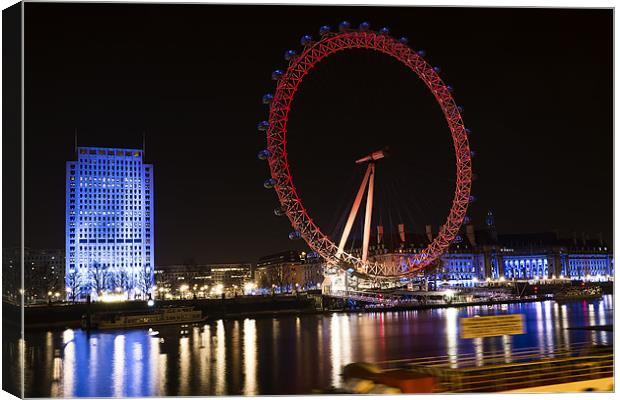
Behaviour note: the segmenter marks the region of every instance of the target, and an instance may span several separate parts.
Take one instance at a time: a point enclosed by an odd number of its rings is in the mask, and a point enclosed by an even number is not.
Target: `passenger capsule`
[[[470,153],[470,157],[473,158],[474,158],[476,154],[475,151],[471,150]]]
[[[370,29],[370,23],[365,21],[359,25],[359,30],[362,31],[366,31]]]
[[[289,61],[297,55],[297,52],[294,50],[290,49],[286,51],[284,56],[285,60]]]
[[[475,196],[471,195],[470,194],[469,201],[471,203],[472,203],[476,201],[476,200]]]
[[[280,217],[285,215],[285,210],[281,207],[276,207],[273,211],[276,216]]]
[[[399,40],[400,43],[406,45],[407,45],[409,41],[407,37],[401,37]]]
[[[271,76],[272,80],[278,80],[283,75],[283,71],[281,70],[277,70],[273,71]]]
[[[328,25],[324,25],[320,27],[319,31],[320,35],[324,35],[331,32],[331,27]]]
[[[425,50],[421,50],[417,51],[417,54],[421,57],[425,57],[426,55],[426,54]]]
[[[459,105],[458,104],[457,108],[460,113],[463,113],[464,111],[464,107]]]
[[[270,178],[266,180],[265,181],[263,185],[266,189],[270,189],[274,187],[276,184],[276,183],[275,179],[271,178]]]
[[[307,258],[318,258],[319,256],[319,255],[316,251],[312,251],[307,254]]]
[[[467,135],[471,135],[471,131],[472,132],[469,128],[465,128],[465,132]]]
[[[311,43],[313,39],[311,35],[304,35],[300,40],[301,45],[304,46],[305,46]]]
[[[270,125],[268,121],[265,120],[258,123],[257,127],[259,131],[266,131],[269,127]]]
[[[461,235],[456,235],[454,241],[455,243],[459,243],[463,241],[461,240],[463,240]]]
[[[351,24],[347,20],[343,21],[339,24],[339,31],[342,32],[346,31],[346,30],[350,29]]]
[[[433,67],[433,69],[436,73],[440,73],[441,72],[441,68],[437,66]]]
[[[384,35],[388,35],[390,32],[389,28],[387,27],[382,27],[381,29],[380,27],[379,33]]]
[[[259,151],[257,156],[260,160],[264,160],[268,159],[271,155],[271,153],[268,149],[264,149],[260,151]]]
[[[270,104],[273,100],[273,95],[269,93],[266,93],[262,98],[262,103],[265,104]]]
[[[290,240],[297,240],[301,238],[301,234],[300,232],[295,230],[295,231],[290,232],[288,236]]]
[[[454,89],[451,85],[447,85],[446,87],[449,92],[453,92],[454,90]]]
[[[465,224],[469,224],[471,221],[470,217],[466,216],[465,216],[463,220],[464,225]]]

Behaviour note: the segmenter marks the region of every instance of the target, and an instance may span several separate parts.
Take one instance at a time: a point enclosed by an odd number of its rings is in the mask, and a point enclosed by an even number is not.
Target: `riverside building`
[[[614,271],[613,250],[600,234],[593,238],[584,233],[562,236],[557,232],[548,232],[528,234],[498,234],[493,215],[490,210],[485,219],[485,225],[477,230],[472,223],[465,224],[448,249],[434,266],[430,266],[414,277],[413,281],[425,280],[432,287],[436,288],[442,285],[461,287],[474,286],[478,283],[489,282],[496,284],[509,281],[535,281],[552,282],[558,280],[607,281],[613,279]],[[405,265],[408,258],[422,251],[436,237],[431,227],[427,226],[424,233],[405,232],[404,226],[401,231],[379,236],[372,236],[369,248],[369,260],[389,264]],[[256,280],[259,286],[267,287],[275,282],[276,288],[281,283],[283,287],[289,288],[297,282],[312,284],[316,281],[324,283],[321,277],[303,280],[295,276],[295,266],[304,266],[302,261],[295,252],[284,253],[264,257],[257,263]],[[351,254],[358,257],[362,255],[361,240],[354,240]],[[344,288],[342,279],[335,283],[333,276],[324,285]],[[409,278],[402,278],[401,283],[410,282]],[[321,270],[326,269],[319,259]]]
[[[93,147],[77,147],[77,161],[68,161],[66,167],[66,254],[65,285],[68,300],[83,300],[90,296],[94,300],[116,300],[140,298],[145,299],[150,297],[154,283],[154,242],[153,165],[143,163],[143,150]]]
[[[574,232],[571,237],[563,237],[557,232],[548,232],[528,234],[497,234],[493,213],[489,211],[485,219],[485,226],[477,230],[472,223],[464,225],[447,252],[441,258],[436,267],[427,269],[423,275],[431,282],[470,286],[480,281],[532,280],[563,279],[594,281],[606,281],[613,277],[614,271],[613,251],[600,234],[595,239],[584,233],[578,235]],[[407,234],[405,240],[398,243],[380,243],[370,247],[371,254],[376,261],[404,263],[407,256],[421,251],[435,235],[428,226],[426,234]],[[361,250],[356,249],[352,252],[357,255]]]

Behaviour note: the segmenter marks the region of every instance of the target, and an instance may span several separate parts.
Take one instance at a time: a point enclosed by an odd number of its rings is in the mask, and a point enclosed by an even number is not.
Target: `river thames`
[[[305,394],[317,389],[340,386],[340,368],[348,363],[362,361],[370,362],[431,356],[445,356],[454,367],[458,366],[458,355],[471,354],[476,357],[491,351],[503,353],[508,362],[514,350],[534,347],[543,352],[551,348],[586,342],[594,344],[612,344],[613,332],[573,329],[566,328],[613,324],[613,296],[608,295],[597,301],[578,301],[561,304],[551,301],[488,307],[484,306],[396,312],[318,314],[234,320],[218,320],[203,325],[186,327],[177,326],[157,327],[158,334],[145,329],[93,332],[89,335],[82,330],[46,331],[29,332],[25,342],[25,384],[27,397],[78,397],[195,395],[256,394]],[[522,312],[525,316],[526,334],[476,339],[460,339],[459,334],[459,318],[477,315],[496,315]],[[16,354],[17,340],[3,344],[8,353]]]

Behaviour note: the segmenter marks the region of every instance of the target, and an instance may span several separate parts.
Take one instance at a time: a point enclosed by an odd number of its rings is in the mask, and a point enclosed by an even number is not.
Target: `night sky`
[[[287,67],[282,55],[289,48],[300,49],[299,38],[306,32],[318,37],[318,27],[348,19],[355,25],[367,19],[375,29],[387,24],[395,36],[407,36],[413,49],[426,49],[428,62],[441,67],[441,77],[455,88],[455,100],[465,108],[464,122],[473,131],[474,171],[479,177],[472,190],[477,199],[469,213],[475,225],[481,227],[487,210],[493,209],[499,233],[525,233],[558,230],[566,236],[576,232],[602,233],[609,242],[613,234],[612,10],[353,7],[61,4],[27,3],[25,39],[26,245],[35,248],[63,248],[65,231],[65,162],[74,158],[74,133],[77,128],[80,146],[140,147],[146,133],[146,162],[154,163],[156,263],[257,261],[257,257],[305,245],[288,240],[289,220],[273,216],[277,195],[261,185],[268,176],[268,165],[255,156],[267,143],[255,126],[267,116],[267,107],[260,103],[262,95],[275,89],[270,72]],[[353,164],[354,159],[388,144],[393,156],[377,164],[377,210],[373,224],[382,223],[387,229],[402,221],[410,231],[422,231],[427,222],[437,227],[447,215],[454,186],[454,155],[449,132],[438,105],[418,77],[392,58],[368,51],[358,50],[331,55],[306,78],[292,108],[289,126],[289,155],[295,183],[311,215],[329,235],[339,231],[364,171]]]

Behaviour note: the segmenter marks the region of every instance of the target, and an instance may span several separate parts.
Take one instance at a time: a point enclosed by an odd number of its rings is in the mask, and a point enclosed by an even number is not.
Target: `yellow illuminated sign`
[[[460,337],[464,339],[509,335],[520,334],[524,334],[524,323],[523,314],[509,314],[506,315],[460,318]]]

